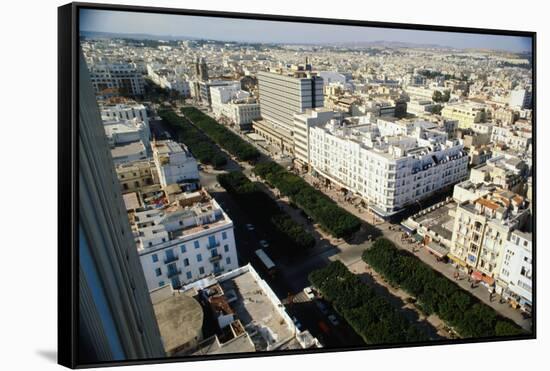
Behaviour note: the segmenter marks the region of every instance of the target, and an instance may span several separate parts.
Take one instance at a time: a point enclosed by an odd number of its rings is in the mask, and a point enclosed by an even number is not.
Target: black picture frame
[[[84,363],[79,360],[78,353],[79,329],[79,292],[78,288],[79,276],[78,229],[79,215],[78,180],[79,168],[78,156],[79,142],[79,88],[78,80],[79,60],[78,56],[79,44],[79,10],[88,9],[200,16],[322,24],[329,25],[344,25],[412,30],[438,31],[460,33],[529,37],[532,41],[533,100],[532,104],[533,140],[533,184],[537,182],[536,150],[537,146],[536,133],[537,129],[536,88],[536,32],[478,28],[468,28],[433,25],[380,22],[353,20],[213,11],[122,5],[87,3],[77,2],[58,7],[58,363],[69,368],[80,368],[182,362],[253,357],[261,357],[296,354],[308,354],[359,350],[477,343],[486,342],[536,339],[537,327],[537,271],[536,266],[537,258],[536,207],[537,197],[536,186],[533,187],[533,274],[533,310],[532,314],[533,326],[532,333],[528,335],[450,340],[410,344],[375,345],[359,348],[293,350],[235,354],[129,360],[112,362]]]

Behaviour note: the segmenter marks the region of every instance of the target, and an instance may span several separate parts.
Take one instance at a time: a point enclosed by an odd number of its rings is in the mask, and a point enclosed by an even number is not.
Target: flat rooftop
[[[427,212],[413,219],[415,221],[436,234],[447,240],[451,240],[454,223],[454,217],[450,216],[449,212],[456,209],[456,203],[453,201]],[[426,209],[420,212],[422,213],[426,211]]]
[[[172,290],[169,284],[158,289],[151,291],[151,297],[155,314],[165,350],[168,353],[172,353],[192,342],[200,340],[202,336],[202,328],[204,317],[203,309],[197,300],[180,292]]]
[[[111,149],[111,154],[113,158],[127,157],[132,155],[143,154],[145,157],[146,150],[144,145],[141,141],[132,142],[127,144],[122,145],[118,145]]]
[[[272,345],[276,343],[294,337],[294,331],[287,324],[285,320],[279,313],[277,308],[258,283],[252,274],[248,271],[235,277],[220,283],[221,287],[226,293],[232,290],[236,293],[238,300],[233,301],[230,305],[250,336],[257,350],[266,350],[268,345]]]

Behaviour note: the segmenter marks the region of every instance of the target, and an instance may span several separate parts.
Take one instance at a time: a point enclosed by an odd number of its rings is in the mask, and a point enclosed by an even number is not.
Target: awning
[[[449,253],[449,249],[448,249],[444,246],[432,241],[427,245],[426,246],[427,249],[436,256],[440,258],[444,258]]]
[[[466,263],[457,257],[451,254],[448,254],[448,257],[455,263],[463,267],[466,267],[467,265]]]
[[[475,280],[483,282],[490,286],[493,286],[495,281],[492,277],[487,276],[484,274],[478,271],[474,271],[473,273],[472,271],[471,277]]]
[[[407,219],[401,223],[400,224],[405,230],[407,233],[411,234],[416,232],[416,227],[412,222]]]

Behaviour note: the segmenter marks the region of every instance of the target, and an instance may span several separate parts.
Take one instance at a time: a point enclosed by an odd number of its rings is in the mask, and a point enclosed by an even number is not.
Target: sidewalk
[[[507,303],[499,303],[500,296],[494,295],[493,301],[490,301],[488,290],[483,286],[479,285],[475,288],[470,288],[470,282],[465,278],[459,280],[455,280],[454,275],[456,271],[454,267],[448,263],[439,262],[423,247],[417,249],[415,255],[421,260],[435,270],[456,283],[463,289],[469,292],[486,304],[491,307],[502,316],[510,319],[526,330],[530,331],[532,327],[532,320],[524,318],[519,310],[513,308]],[[334,189],[330,190],[322,187],[319,189],[336,202],[341,207],[368,223],[376,225],[382,232],[384,236],[392,241],[397,247],[410,252],[411,246],[401,242],[401,237],[402,231],[398,229],[393,231],[388,229],[392,224],[378,220],[370,211],[364,209],[360,210],[356,207],[348,203],[343,201],[343,196],[339,195]],[[311,175],[307,174],[303,178],[313,186],[317,181]]]

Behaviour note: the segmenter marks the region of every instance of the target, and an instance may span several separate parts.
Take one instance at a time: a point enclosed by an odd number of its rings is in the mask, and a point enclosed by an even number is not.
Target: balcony
[[[217,241],[213,243],[209,243],[207,246],[207,248],[208,250],[219,247],[220,246],[220,242]]]
[[[168,271],[167,276],[169,278],[180,275],[181,274],[181,270],[179,269],[175,270]]]
[[[169,264],[178,260],[179,258],[179,256],[171,256],[173,257],[168,257],[164,259],[164,264]]]
[[[216,262],[220,260],[221,260],[222,256],[221,254],[218,254],[211,256],[209,259],[210,262]]]

